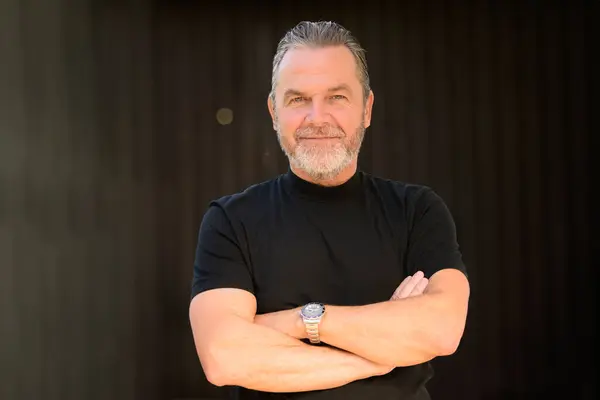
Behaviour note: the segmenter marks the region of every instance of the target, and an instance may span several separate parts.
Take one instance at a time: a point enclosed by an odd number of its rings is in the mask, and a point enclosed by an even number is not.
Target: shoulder
[[[280,181],[281,175],[271,179],[251,185],[241,191],[221,196],[210,201],[206,212],[206,216],[218,214],[231,221],[236,220],[243,220],[260,217],[265,211],[269,209],[269,205],[276,194]]]
[[[415,207],[425,207],[433,202],[441,201],[440,197],[430,186],[380,177],[363,172],[363,179],[370,187],[386,200],[393,202],[399,202],[408,208]]]
[[[411,227],[420,222],[443,219],[447,221],[452,219],[449,209],[442,197],[431,187],[427,185],[394,180],[363,173],[365,182],[380,200],[391,215],[401,218]]]

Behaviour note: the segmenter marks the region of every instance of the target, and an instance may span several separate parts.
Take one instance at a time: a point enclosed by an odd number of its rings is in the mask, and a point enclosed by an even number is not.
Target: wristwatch
[[[325,312],[325,307],[323,303],[315,302],[311,302],[302,307],[300,311],[300,315],[304,323],[309,340],[312,344],[316,344],[320,343],[319,328],[319,324]]]

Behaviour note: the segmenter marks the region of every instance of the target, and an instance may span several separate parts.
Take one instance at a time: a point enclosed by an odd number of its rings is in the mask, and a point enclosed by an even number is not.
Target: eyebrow
[[[351,92],[351,90],[349,86],[345,84],[342,84],[335,86],[328,89],[327,92],[329,93],[342,91]],[[289,97],[296,96],[305,96],[305,93],[295,89],[289,89],[285,91],[284,95],[284,99],[288,99]]]
[[[345,84],[341,84],[328,89],[328,92],[337,92],[342,91],[351,92],[351,90],[349,86]]]

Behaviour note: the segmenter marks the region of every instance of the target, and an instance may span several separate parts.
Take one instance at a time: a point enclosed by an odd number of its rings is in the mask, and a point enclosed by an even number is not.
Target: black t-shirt
[[[324,187],[304,181],[289,171],[273,179],[250,187],[244,191],[212,201],[201,223],[192,284],[192,297],[201,292],[217,288],[240,288],[255,294],[259,314],[299,307],[311,301],[344,306],[364,305],[388,300],[404,278],[420,270],[429,278],[439,269],[454,268],[466,272],[458,246],[453,218],[442,199],[428,187],[378,178],[359,170],[350,180],[340,186]],[[233,387],[233,398],[275,398],[330,399],[402,399],[421,400],[429,398],[424,385],[434,375],[430,363],[397,369],[386,375],[353,382],[341,387],[327,390],[292,394],[267,394]]]

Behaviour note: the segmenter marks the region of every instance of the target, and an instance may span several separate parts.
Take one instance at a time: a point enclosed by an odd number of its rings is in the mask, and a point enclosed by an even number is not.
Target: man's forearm
[[[436,327],[441,325],[440,309],[436,308],[434,295],[426,295],[429,297],[420,296],[362,306],[328,306],[319,328],[321,341],[377,363],[393,366],[405,366],[418,364],[428,361],[444,352],[441,340],[436,334]],[[256,315],[255,321],[295,338],[306,338],[306,332],[297,309]]]
[[[467,313],[469,293],[469,284],[464,274],[458,270],[446,269],[438,272],[432,276],[424,294],[380,303],[356,307],[329,307],[320,325],[321,340],[334,346],[381,364],[397,366],[406,366],[422,363],[435,357],[452,354],[458,346],[464,330]]]
[[[399,366],[415,365],[429,360],[437,356],[452,354],[455,350],[462,335],[466,318],[469,288],[466,279],[458,272],[449,270],[432,277],[435,285],[428,287],[425,295],[421,289],[411,293],[410,283],[403,288],[404,283],[400,286],[398,295],[394,294],[393,300],[370,305],[347,307],[327,306],[327,310],[320,324],[321,341],[382,365]],[[255,316],[255,322],[269,327],[296,338],[306,338],[305,329],[298,314],[299,308]],[[445,286],[455,288],[442,290],[440,283],[443,278],[446,282]]]
[[[355,307],[344,307],[328,306],[327,312],[320,325],[320,336],[322,341],[329,344],[378,363],[397,366],[408,366],[422,363],[446,352],[442,342],[435,331],[435,326],[439,321],[433,320],[439,317],[439,312],[426,295],[394,301],[390,301]]]
[[[385,373],[385,369],[365,359],[341,350],[309,345],[269,328],[240,319],[234,324],[230,325],[228,330],[219,341],[215,353],[219,360],[222,372],[216,383],[221,386],[226,385],[241,386],[250,389],[268,392],[294,392],[327,389],[341,386],[353,381]]]

